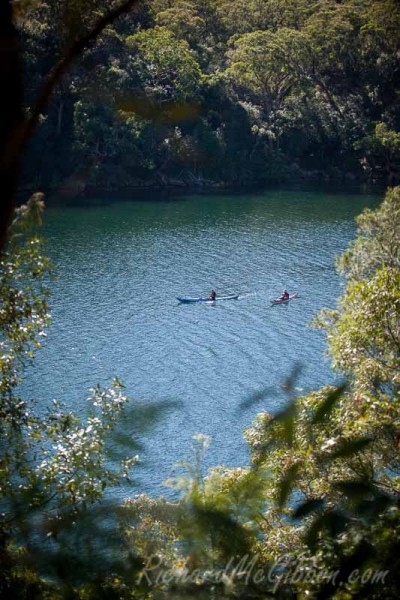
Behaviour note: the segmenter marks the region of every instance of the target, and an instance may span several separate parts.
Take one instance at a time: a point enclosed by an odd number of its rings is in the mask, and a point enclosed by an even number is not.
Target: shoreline
[[[296,191],[308,193],[321,192],[336,194],[383,194],[388,187],[381,183],[355,182],[345,182],[341,181],[329,182],[324,181],[314,182],[285,182],[270,185],[234,186],[205,186],[201,187],[195,186],[174,186],[164,187],[155,185],[149,186],[116,187],[92,186],[87,186],[83,189],[79,189],[67,187],[51,188],[28,188],[17,190],[17,202],[24,202],[34,193],[40,191],[44,193],[47,202],[78,202],[96,199],[121,200],[162,201],[189,196],[196,196],[255,195],[276,191]]]

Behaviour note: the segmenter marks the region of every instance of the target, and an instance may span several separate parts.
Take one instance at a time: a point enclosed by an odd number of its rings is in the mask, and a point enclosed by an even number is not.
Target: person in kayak
[[[284,301],[289,299],[289,294],[286,289],[282,292],[280,299]]]
[[[216,293],[214,289],[212,289],[210,294],[209,299],[213,301],[216,299]]]

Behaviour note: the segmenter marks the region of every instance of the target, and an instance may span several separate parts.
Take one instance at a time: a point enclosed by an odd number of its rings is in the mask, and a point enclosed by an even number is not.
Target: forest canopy
[[[400,107],[399,98],[400,6],[396,0],[345,0],[340,2],[297,0],[141,0],[131,12],[107,27],[58,84],[46,113],[42,115],[39,131],[25,158],[23,184],[28,189],[56,188],[74,181],[79,186],[111,189],[176,186],[238,186],[263,185],[284,181],[367,181],[393,185],[400,180]],[[23,54],[27,112],[34,102],[41,83],[68,46],[88,30],[93,22],[113,4],[109,1],[80,3],[76,0],[28,2],[16,15]]]

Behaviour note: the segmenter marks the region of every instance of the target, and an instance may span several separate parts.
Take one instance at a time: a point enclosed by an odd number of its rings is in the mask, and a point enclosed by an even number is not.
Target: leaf
[[[324,506],[325,502],[323,499],[320,498],[316,499],[312,499],[307,501],[303,503],[298,506],[293,514],[293,519],[299,519],[307,516],[313,512],[317,511]]]
[[[362,500],[357,506],[357,514],[358,514],[365,519],[370,519],[373,521],[377,519],[380,514],[384,511],[388,509],[393,504],[393,500],[388,496],[384,494],[379,494],[371,500]]]
[[[162,401],[160,402],[152,402],[151,404],[143,405],[135,405],[126,410],[124,427],[125,431],[129,431],[131,437],[142,434],[158,424],[163,415],[176,408],[180,407],[181,403],[178,401]]]
[[[319,589],[315,600],[324,600],[327,598],[337,597],[338,588],[348,583],[351,575],[362,572],[371,565],[371,560],[374,560],[376,556],[376,550],[367,542],[363,540],[354,548],[350,555],[346,554],[341,556],[339,562],[335,566],[335,576],[327,579]],[[362,596],[357,597],[368,597],[369,593]]]
[[[274,386],[269,386],[256,391],[250,395],[241,402],[239,406],[239,410],[242,411],[246,410],[256,404],[260,402],[270,395],[272,395],[275,390]]]
[[[298,474],[299,470],[303,463],[299,462],[290,466],[286,472],[280,483],[279,489],[278,500],[278,505],[281,510],[286,502],[292,490],[293,486]]]
[[[336,537],[342,533],[346,528],[349,522],[349,521],[342,513],[335,511],[331,511],[316,517],[308,531],[306,537],[306,542],[311,550],[315,550],[320,533],[325,532],[332,538]]]
[[[299,364],[295,364],[290,374],[287,378],[285,382],[281,385],[281,387],[285,392],[289,394],[293,392],[295,385],[303,367]]]
[[[342,458],[351,456],[360,452],[366,448],[373,440],[372,438],[369,437],[356,440],[347,440],[340,444],[340,447],[328,456],[327,458],[331,460],[338,458]]]
[[[282,424],[283,428],[283,437],[290,447],[293,443],[295,430],[295,418],[297,414],[297,409],[296,402],[294,399],[286,408],[274,416],[272,420],[269,422],[269,426],[277,422]]]
[[[196,524],[203,532],[207,537],[211,535],[215,545],[227,556],[238,555],[245,556],[250,550],[247,532],[240,524],[227,514],[213,508],[205,508],[198,506],[192,506]]]
[[[332,486],[338,490],[346,496],[351,499],[360,499],[365,497],[369,497],[375,493],[375,489],[373,485],[359,480],[349,480],[345,481],[337,481]]]
[[[330,414],[339,398],[342,396],[347,386],[347,383],[343,383],[328,394],[326,398],[317,409],[314,414],[312,421],[313,426],[314,425],[322,422],[327,415]]]

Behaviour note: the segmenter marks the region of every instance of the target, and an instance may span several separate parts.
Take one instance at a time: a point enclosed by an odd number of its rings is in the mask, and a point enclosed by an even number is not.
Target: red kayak
[[[298,297],[298,294],[296,293],[294,294],[290,294],[288,298],[285,300],[280,298],[276,299],[272,299],[271,302],[273,304],[280,304],[289,302],[289,301]]]

